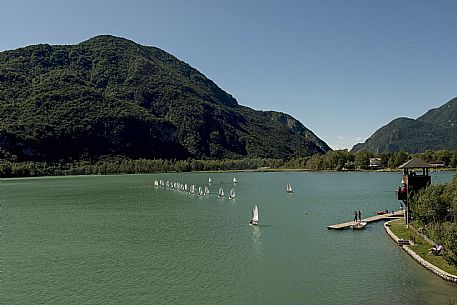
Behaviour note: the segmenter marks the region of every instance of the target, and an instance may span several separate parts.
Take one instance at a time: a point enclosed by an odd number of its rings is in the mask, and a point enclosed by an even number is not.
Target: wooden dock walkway
[[[398,210],[400,211],[391,212],[381,215],[377,215],[363,219],[362,218],[362,222],[366,222],[367,224],[373,222],[379,221],[381,220],[385,220],[397,218],[401,218],[405,215],[403,210]],[[355,224],[357,223],[353,221],[349,221],[351,222],[348,222],[332,225],[327,226],[327,229],[332,230],[341,230],[348,229]]]

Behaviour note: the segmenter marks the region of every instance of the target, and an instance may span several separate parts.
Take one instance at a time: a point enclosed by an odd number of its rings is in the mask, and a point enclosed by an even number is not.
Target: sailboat
[[[252,211],[252,218],[249,223],[251,225],[257,225],[258,223],[258,219],[259,215],[258,212],[258,208],[256,204]]]
[[[209,195],[210,192],[208,186],[205,186],[204,193],[205,195]]]
[[[236,191],[232,188],[230,192],[230,194],[228,198],[229,199],[234,199],[236,195],[235,192]]]
[[[199,186],[198,191],[198,195],[201,196],[203,195],[203,190],[201,186]]]
[[[288,183],[286,189],[287,193],[293,193],[293,190],[291,185],[289,184]]]
[[[224,192],[222,187],[221,188],[220,186],[218,195],[220,198],[224,197]]]
[[[233,184],[236,184],[237,182],[236,177],[234,177],[233,180]]]
[[[211,177],[209,177],[208,180],[209,185],[211,185],[212,181]]]

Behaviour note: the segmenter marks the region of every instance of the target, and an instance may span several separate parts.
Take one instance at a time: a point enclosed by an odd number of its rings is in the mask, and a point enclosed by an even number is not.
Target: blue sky
[[[141,44],[158,47],[172,54],[196,68],[237,99],[239,103],[260,110],[274,110],[289,113],[299,120],[334,149],[350,148],[358,142],[363,142],[375,131],[395,118],[402,116],[417,118],[429,109],[438,107],[457,95],[457,23],[457,1],[440,1],[402,0],[388,1],[354,0],[250,1],[186,0],[142,1],[137,0],[121,1],[60,1],[42,0],[38,1],[2,0],[0,4],[0,51],[41,43],[58,44],[75,44],[100,34],[110,34],[127,38]]]

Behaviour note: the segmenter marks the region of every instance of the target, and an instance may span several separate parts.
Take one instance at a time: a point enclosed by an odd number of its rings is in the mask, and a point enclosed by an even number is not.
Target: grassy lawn
[[[414,246],[410,246],[410,248],[425,260],[436,266],[442,270],[457,276],[457,268],[451,265],[450,266],[443,256],[439,256],[429,255],[429,250],[432,246],[424,240],[419,236],[416,236],[416,241]],[[399,219],[390,223],[390,228],[393,233],[402,239],[409,240],[411,235],[415,234],[406,227],[403,219]]]
[[[393,233],[398,237],[401,239],[405,240],[409,240],[410,238],[410,230],[406,228],[405,223],[403,219],[400,219],[390,222],[390,228]]]

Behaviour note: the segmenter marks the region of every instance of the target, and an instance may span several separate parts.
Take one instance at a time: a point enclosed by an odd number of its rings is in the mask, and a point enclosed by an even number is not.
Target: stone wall
[[[409,246],[405,245],[399,245],[404,250],[414,259],[421,265],[445,280],[452,282],[457,283],[457,276],[448,273],[444,271],[425,260],[412,250]],[[390,229],[389,226],[390,221],[385,223],[384,222],[384,227],[388,235],[398,244],[400,240]],[[422,237],[423,234],[416,231],[414,231]],[[430,244],[434,244],[432,240]]]

